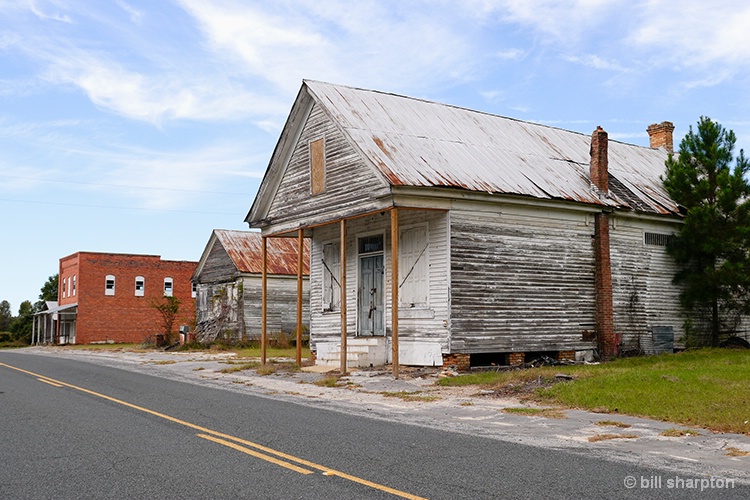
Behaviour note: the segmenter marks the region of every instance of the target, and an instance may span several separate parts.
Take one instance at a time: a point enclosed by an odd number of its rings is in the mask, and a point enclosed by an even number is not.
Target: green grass
[[[312,384],[323,387],[338,387],[340,379],[340,375],[331,375],[315,381]]]
[[[461,385],[474,384],[496,390],[512,385],[541,379],[551,381],[558,372],[574,376],[574,381],[558,383],[533,390],[528,396],[536,401],[570,407],[640,416],[692,426],[703,427],[717,431],[750,434],[750,350],[702,349],[675,354],[623,359],[597,365],[578,365],[547,367],[496,373],[481,373],[443,379],[437,382],[442,385]]]

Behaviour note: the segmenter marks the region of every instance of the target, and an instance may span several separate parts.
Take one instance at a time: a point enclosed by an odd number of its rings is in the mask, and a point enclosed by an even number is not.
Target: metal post
[[[262,300],[261,323],[261,364],[266,365],[267,324],[267,237],[262,237]]]
[[[395,207],[391,209],[391,282],[392,288],[391,299],[392,325],[391,323],[392,335],[392,363],[393,377],[399,378],[399,360],[398,337],[398,326],[399,282],[398,265],[399,255],[398,244],[399,240],[398,209]]]
[[[296,364],[300,367],[302,360],[302,331],[303,281],[303,264],[304,242],[303,229],[298,229],[298,259],[297,282],[297,318],[296,341]]]
[[[346,287],[346,221],[341,219],[340,226],[340,261],[339,265],[340,303],[341,337],[341,358],[340,371],[342,375],[346,375],[347,371],[347,310]]]

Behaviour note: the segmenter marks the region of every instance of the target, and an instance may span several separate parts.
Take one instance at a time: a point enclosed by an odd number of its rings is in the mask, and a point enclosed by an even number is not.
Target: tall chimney
[[[608,136],[607,132],[603,130],[599,125],[592,135],[590,153],[590,177],[592,182],[601,193],[608,193]]]
[[[647,127],[647,131],[649,135],[651,148],[657,148],[664,147],[668,152],[673,153],[673,135],[674,127],[673,123],[666,121],[659,124],[652,124]]]

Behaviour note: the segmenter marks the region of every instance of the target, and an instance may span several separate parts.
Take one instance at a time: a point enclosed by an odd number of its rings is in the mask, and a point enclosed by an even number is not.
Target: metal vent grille
[[[675,235],[658,233],[644,232],[644,241],[646,245],[650,245],[666,247],[675,241]]]

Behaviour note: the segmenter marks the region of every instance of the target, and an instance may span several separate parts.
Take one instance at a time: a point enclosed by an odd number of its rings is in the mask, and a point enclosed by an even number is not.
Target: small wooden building
[[[318,363],[335,364],[345,356],[348,366],[391,363],[415,365],[519,363],[531,352],[572,358],[576,352],[597,351],[604,359],[627,347],[652,352],[655,331],[661,345],[680,337],[683,321],[672,277],[675,269],[665,247],[681,222],[679,207],[666,193],[660,179],[672,142],[673,126],[667,122],[649,127],[652,148],[611,141],[600,127],[589,135],[402,96],[304,80],[246,221],[270,240],[303,236],[311,240],[310,297],[310,338]]]
[[[212,232],[192,279],[197,291],[196,304],[196,333],[199,340],[212,340],[219,338],[234,340],[259,339],[261,334],[261,316],[262,240],[260,232],[223,230],[217,229]],[[289,239],[274,239],[267,248],[267,263],[269,303],[268,330],[269,334],[294,332],[296,328],[298,253],[297,242]],[[303,323],[305,330],[309,324],[309,294],[308,287],[309,263],[309,242],[305,242],[303,260],[303,292],[304,300]]]

